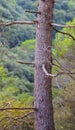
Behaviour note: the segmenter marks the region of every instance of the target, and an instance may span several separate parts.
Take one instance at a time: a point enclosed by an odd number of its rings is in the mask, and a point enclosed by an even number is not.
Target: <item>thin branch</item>
[[[55,66],[59,68],[61,70],[63,70],[63,68],[58,65],[54,63],[53,62],[53,66]]]
[[[62,65],[61,64],[56,58],[55,61],[56,61],[58,65],[57,66],[62,70],[67,70],[65,71],[70,73],[70,70],[69,70]],[[70,74],[69,75],[75,82],[75,78]],[[55,63],[55,65],[56,65],[56,64]]]
[[[4,22],[0,23],[0,26],[9,26],[17,24],[35,24],[39,21],[33,20],[35,21],[17,21],[5,22],[7,23]]]
[[[4,121],[6,119],[12,119],[12,121],[22,119],[27,117],[33,113],[35,112],[33,111],[31,111],[29,112],[24,115],[23,116],[14,118],[15,117],[10,117],[8,116],[1,119],[0,122]]]
[[[37,111],[37,109],[33,107],[31,108],[14,108],[10,107],[12,108],[0,108],[0,111],[11,110],[28,110],[28,109]]]
[[[2,122],[2,120],[12,118],[10,119],[17,120],[22,119],[32,114],[33,113],[35,112],[33,111],[31,111],[29,112],[24,115],[20,117],[15,117],[17,118],[6,116],[8,117],[4,117],[1,121],[0,119],[0,122]]]
[[[71,37],[75,42],[75,38],[73,37],[74,36],[69,33],[63,32],[59,30],[57,30],[57,29],[53,27],[53,28],[55,31],[68,36]]]
[[[32,13],[41,14],[41,12],[39,11],[29,10],[25,10],[25,12]]]
[[[18,60],[17,63],[29,65],[35,65],[35,63],[33,62],[26,62]]]
[[[53,78],[61,75],[70,74],[74,75],[75,73],[75,72],[67,72],[61,71],[63,72],[59,72],[56,74],[52,74],[48,73],[46,69],[44,64],[43,63],[42,68],[43,70],[46,75],[47,76],[51,78]]]
[[[50,24],[53,26],[64,28],[64,27],[67,28],[75,28],[75,25],[65,25],[53,23]]]
[[[64,69],[68,72],[70,73],[70,71],[66,68],[62,66],[59,62],[60,61],[57,61],[59,65],[58,65],[54,63],[52,63],[52,65],[57,67],[61,70],[64,71]],[[71,79],[75,81],[75,78],[70,74],[68,74],[70,78],[73,78]]]
[[[58,88],[60,89],[61,88],[58,81],[57,77],[56,76],[55,80]]]
[[[17,120],[22,119],[32,114],[33,113],[35,112],[33,111],[31,111],[29,112],[24,115],[20,117],[14,118],[14,120]]]
[[[9,105],[11,103],[9,102],[3,106],[2,109]]]

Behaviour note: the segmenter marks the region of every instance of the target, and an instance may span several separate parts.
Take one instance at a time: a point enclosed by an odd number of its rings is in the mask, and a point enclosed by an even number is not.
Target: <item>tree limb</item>
[[[17,63],[29,65],[35,65],[35,63],[33,62],[26,62],[18,60]]]
[[[37,111],[37,109],[33,107],[31,108],[16,108],[10,107],[12,108],[0,108],[0,111],[11,110],[28,110],[28,109]]]
[[[75,25],[64,25],[55,23],[51,23],[52,27],[53,26],[64,28],[64,27],[67,28],[75,28]]]
[[[43,70],[46,75],[47,76],[51,78],[56,78],[58,76],[68,74],[73,74],[71,75],[75,74],[75,72],[64,72],[64,71],[56,73],[57,74],[52,74],[48,73],[46,69],[44,64],[43,63],[42,68]]]
[[[35,112],[33,111],[31,111],[29,112],[24,115],[20,117],[14,118],[14,120],[17,120],[22,119],[32,114],[33,113]]]
[[[11,103],[9,102],[3,106],[2,109],[9,105]]]
[[[69,33],[63,32],[59,30],[57,30],[57,29],[53,27],[53,28],[55,31],[64,35],[66,35],[70,37],[75,41],[75,38],[73,37],[74,36]]]
[[[39,11],[27,10],[25,10],[25,12],[32,13],[41,14],[41,12]]]
[[[56,74],[52,74],[48,73],[45,67],[45,64],[43,64],[42,67],[43,70],[46,75],[47,76],[51,78],[56,77]]]
[[[0,23],[0,26],[5,26],[3,27],[8,26],[9,26],[17,24],[35,24],[39,21],[33,20],[35,21],[17,21],[5,22],[7,23],[4,22]]]

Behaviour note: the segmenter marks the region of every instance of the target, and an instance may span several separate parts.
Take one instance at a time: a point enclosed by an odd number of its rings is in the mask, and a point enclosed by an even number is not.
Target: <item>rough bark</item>
[[[34,78],[35,82],[34,92],[35,100],[34,102],[36,109],[37,107],[37,111],[35,111],[35,124],[36,130],[55,130],[54,123],[53,114],[52,97],[52,84],[51,79],[44,74],[42,67],[43,64],[45,64],[47,71],[51,73],[51,69],[50,62],[52,62],[52,57],[51,53],[52,45],[52,28],[49,23],[53,20],[53,12],[54,0],[39,0],[39,6],[38,11],[42,13],[40,15],[39,13],[37,19],[38,21],[36,31],[36,38],[37,44],[36,42],[35,59],[35,74]]]

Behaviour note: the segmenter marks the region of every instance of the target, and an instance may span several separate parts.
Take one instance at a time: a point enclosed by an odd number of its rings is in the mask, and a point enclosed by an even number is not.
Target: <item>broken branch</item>
[[[63,72],[59,72],[56,74],[52,74],[48,73],[46,69],[44,64],[43,63],[42,68],[43,70],[46,75],[47,76],[51,78],[55,78],[53,77],[57,78],[56,77],[61,75],[70,74],[74,75],[75,73],[75,72],[67,72],[61,71]]]
[[[29,65],[35,65],[34,62],[27,62],[21,61],[17,61],[17,63]]]
[[[39,11],[27,10],[24,12],[32,13],[41,14],[41,12]]]
[[[75,28],[75,25],[65,25],[53,23],[50,24],[53,26],[64,28],[64,27],[67,28]]]

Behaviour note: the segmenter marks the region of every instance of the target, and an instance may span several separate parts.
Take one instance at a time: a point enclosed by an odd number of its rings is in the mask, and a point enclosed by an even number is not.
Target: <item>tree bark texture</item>
[[[51,69],[50,62],[52,62],[52,25],[51,27],[50,23],[53,19],[53,14],[54,0],[39,0],[39,5],[38,12],[40,12],[37,17],[37,21],[38,21],[36,29],[36,42],[35,59],[35,68],[34,83],[35,81],[34,90],[34,94],[35,98],[34,100],[34,104],[37,109],[37,111],[35,111],[35,126],[36,130],[55,130],[54,123],[53,114],[52,97],[52,83],[50,78],[46,76],[44,72],[43,73],[42,65],[45,64],[47,71],[51,73]]]

